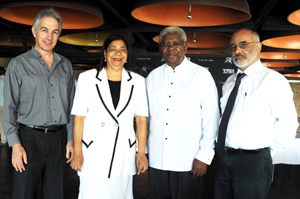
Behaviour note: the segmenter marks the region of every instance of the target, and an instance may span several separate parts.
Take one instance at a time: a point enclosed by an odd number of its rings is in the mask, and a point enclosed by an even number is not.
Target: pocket
[[[32,99],[32,96],[35,96],[35,92],[40,91],[44,91],[40,88],[42,87],[46,88],[48,87],[45,87],[45,84],[43,80],[44,78],[44,76],[39,77],[41,78],[34,76],[22,76],[22,82],[20,86],[20,93],[22,93],[22,95],[20,95],[20,104],[22,104],[22,108],[23,107],[27,109],[23,111],[25,112],[21,112],[20,114],[24,114],[28,112],[30,107],[29,104],[30,103],[28,99]],[[41,93],[44,94],[44,93],[45,92]]]
[[[129,143],[129,147],[131,148],[136,144],[136,140],[134,140],[133,144],[130,139],[128,139]]]
[[[19,127],[19,135],[21,143],[21,144],[24,148],[26,153],[28,162],[31,162],[32,158],[35,154],[35,151],[37,151],[35,145],[35,139],[34,135],[28,128],[21,125]]]
[[[92,140],[88,143],[83,140],[82,141],[83,145],[87,147],[85,148],[89,148],[90,146],[93,142],[93,140]]]
[[[261,112],[262,112],[269,106],[266,106],[264,98],[260,97],[250,96],[248,96],[243,99],[243,104],[242,108],[241,113],[245,114],[249,114],[253,113],[253,114]]]
[[[61,77],[58,79],[59,81],[60,94],[62,95],[61,99],[66,103],[67,103],[69,92],[68,79],[63,77]]]

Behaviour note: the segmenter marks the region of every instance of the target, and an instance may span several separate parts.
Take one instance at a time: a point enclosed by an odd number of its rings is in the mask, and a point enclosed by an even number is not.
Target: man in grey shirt
[[[4,89],[3,127],[9,144],[12,148],[12,164],[15,169],[13,175],[12,199],[31,199],[35,198],[39,180],[42,179],[42,188],[43,198],[48,199],[63,199],[63,186],[65,165],[65,161],[70,162],[73,156],[73,137],[72,133],[73,125],[73,118],[70,113],[74,94],[74,80],[72,66],[70,62],[64,57],[53,52],[62,28],[62,19],[59,13],[51,9],[46,9],[40,11],[35,18],[32,29],[33,36],[35,37],[35,46],[28,52],[18,56],[11,60],[7,68]]]

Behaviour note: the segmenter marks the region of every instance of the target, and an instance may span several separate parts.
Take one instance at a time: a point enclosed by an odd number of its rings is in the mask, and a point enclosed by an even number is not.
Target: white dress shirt
[[[219,116],[218,99],[217,91],[214,80],[207,69],[191,62],[185,57],[182,63],[173,70],[171,67],[165,64],[153,70],[148,76],[146,80],[146,84],[148,97],[150,121],[148,142],[149,158],[149,165],[154,168],[163,170],[178,171],[191,171],[194,158],[210,165],[214,155],[214,143],[217,133]]]
[[[297,126],[298,128],[297,114],[293,100],[293,93],[288,82],[284,76],[262,65],[260,59],[244,71],[246,75],[241,81],[235,104],[229,121],[226,136],[225,146],[237,149],[257,149],[267,147],[271,147],[271,154],[273,155],[277,151],[287,148],[292,142],[295,137]],[[226,81],[223,86],[223,96],[221,99],[221,108],[223,113],[229,96],[235,83],[237,74],[232,74]],[[239,69],[237,73],[243,72]]]

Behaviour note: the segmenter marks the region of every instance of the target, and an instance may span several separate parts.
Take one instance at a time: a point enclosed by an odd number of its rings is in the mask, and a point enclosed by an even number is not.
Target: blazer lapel
[[[130,73],[131,72],[129,72],[123,68],[122,74],[121,87],[120,97],[118,105],[116,110],[117,114],[117,117],[119,117],[126,108],[131,98],[134,87],[132,83],[132,77]]]
[[[99,91],[104,103],[104,106],[106,106],[109,112],[116,118],[117,118],[116,111],[114,108],[113,103],[111,96],[110,89],[108,82],[106,70],[104,67],[99,73],[97,79],[99,80],[97,84]]]

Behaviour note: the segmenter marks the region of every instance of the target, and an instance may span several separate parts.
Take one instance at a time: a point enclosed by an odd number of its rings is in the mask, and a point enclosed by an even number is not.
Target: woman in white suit
[[[75,116],[74,121],[74,157],[71,163],[71,167],[78,172],[80,178],[79,199],[133,199],[132,186],[132,177],[136,172],[136,166],[138,174],[144,172],[148,169],[148,163],[145,154],[145,149],[147,134],[147,121],[148,111],[145,87],[145,81],[143,77],[135,73],[128,70],[128,54],[127,52],[128,46],[127,42],[122,35],[112,35],[105,39],[102,52],[103,57],[97,69],[89,70],[79,75],[72,111]],[[134,118],[136,122],[136,128],[138,140],[138,153],[136,156],[136,135],[134,129]]]

